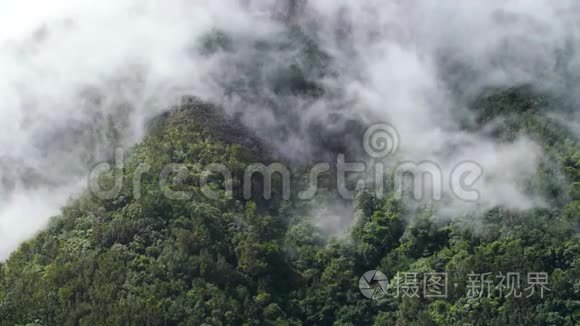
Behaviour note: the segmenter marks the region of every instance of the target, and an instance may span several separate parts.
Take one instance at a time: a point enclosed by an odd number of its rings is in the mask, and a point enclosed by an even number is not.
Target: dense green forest
[[[264,181],[254,177],[252,197],[244,196],[241,187],[246,166],[258,162],[268,165],[279,158],[253,133],[218,107],[191,99],[150,123],[148,136],[126,154],[124,165],[101,175],[99,179],[104,188],[111,187],[120,174],[125,181],[119,194],[111,199],[100,198],[89,190],[70,202],[45,230],[20,246],[0,267],[0,320],[3,325],[436,325],[580,325],[580,143],[541,108],[562,105],[526,87],[491,91],[469,103],[479,118],[465,125],[466,129],[496,128],[488,133],[502,143],[524,134],[540,144],[545,153],[539,169],[527,187],[547,200],[545,207],[526,211],[515,211],[502,208],[443,219],[436,215],[436,204],[411,208],[391,192],[379,197],[371,189],[359,189],[354,200],[340,203],[352,208],[352,221],[346,234],[330,234],[317,225],[316,208],[337,202],[332,176],[323,177],[324,189],[311,200],[299,200],[294,192],[288,201],[283,198],[280,175],[274,174],[272,199],[260,196]],[[326,91],[312,80],[334,72],[329,58],[297,29],[290,29],[277,41],[256,44],[249,52],[253,62],[233,62],[250,80],[234,80],[225,88],[240,94],[250,104],[264,100],[257,93],[265,87],[280,97],[316,98]],[[169,164],[182,164],[188,169],[185,177],[170,188],[190,194],[184,199],[169,199],[159,185],[160,172]],[[493,277],[510,273],[521,275],[514,293],[494,286],[474,294],[473,277],[487,273]],[[361,275],[370,270],[382,271],[388,278],[391,290],[370,299],[359,290]],[[202,53],[232,52],[238,45],[218,31],[203,41]],[[263,60],[275,61],[280,53],[292,52],[292,64],[275,72],[285,78],[271,78],[259,69]],[[445,273],[445,296],[427,296],[425,274]],[[208,173],[203,167],[217,163],[227,166],[232,173],[233,195],[228,194],[220,173]],[[282,162],[293,168],[292,185],[304,185],[308,162]],[[545,288],[530,294],[528,276],[543,272]],[[349,145],[318,139],[333,155],[349,149]],[[268,102],[288,121],[300,114]],[[206,177],[215,196],[207,197],[199,182]],[[501,124],[490,122],[501,116]],[[139,171],[144,163],[150,169]]]
[[[354,203],[353,223],[347,237],[330,236],[318,229],[309,217],[309,208],[315,207],[329,194],[323,194],[309,201],[282,200],[276,192],[271,200],[265,200],[258,195],[246,201],[239,190],[244,168],[252,162],[270,162],[269,155],[253,137],[210,105],[192,102],[161,117],[151,125],[151,133],[142,143],[133,148],[123,167],[101,175],[101,183],[112,183],[113,175],[120,173],[129,181],[140,164],[147,163],[152,168],[141,176],[140,193],[133,192],[134,182],[125,182],[120,194],[111,200],[100,199],[89,192],[67,205],[45,230],[23,245],[0,267],[0,318],[5,325],[308,325],[465,325],[577,325],[580,321],[580,245],[578,230],[580,219],[580,151],[577,143],[559,130],[556,123],[529,110],[533,98],[517,88],[478,101],[477,106],[493,105],[498,110],[485,115],[512,113],[497,136],[509,138],[518,133],[526,133],[543,144],[550,160],[559,166],[544,165],[538,173],[535,187],[554,200],[549,209],[515,212],[497,208],[482,215],[468,216],[449,222],[434,219],[432,209],[428,207],[411,211],[391,195],[380,199],[370,191],[360,190]],[[387,274],[393,289],[397,273],[447,273],[449,287],[447,297],[396,296],[391,293],[370,300],[359,291],[359,279],[367,270],[379,270]],[[521,273],[521,296],[501,296],[495,291],[478,296],[469,295],[468,273]],[[189,191],[191,198],[187,200],[172,200],[163,195],[158,184],[159,172],[167,163],[182,163],[188,166],[188,176],[172,189]],[[199,185],[204,165],[223,162],[233,171],[234,196],[227,196],[219,174],[210,175],[210,185],[221,194],[212,200],[203,195]],[[549,278],[542,299],[538,293],[527,298],[524,287],[528,272],[545,272]],[[423,279],[419,278],[418,288],[423,289]],[[259,189],[261,180],[254,180]]]

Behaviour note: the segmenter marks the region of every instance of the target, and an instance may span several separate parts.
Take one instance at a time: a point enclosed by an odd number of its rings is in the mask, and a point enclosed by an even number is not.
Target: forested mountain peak
[[[26,0],[0,0],[0,249],[0,325],[580,325],[580,98],[577,94],[580,77],[580,7],[572,1],[522,1],[448,2],[444,1],[256,0],[221,1],[61,0],[31,4]]]
[[[223,163],[232,169],[233,185],[242,184],[244,167],[255,162],[269,163],[250,134],[222,115],[217,107],[199,102],[189,102],[156,119],[147,138],[131,150],[124,167],[101,176],[105,180],[117,172],[129,178],[143,161],[152,168],[141,177],[140,193],[134,193],[134,183],[126,182],[117,197],[105,200],[88,192],[65,207],[60,216],[54,217],[48,228],[20,247],[2,266],[0,294],[0,315],[6,324],[258,324],[354,324],[425,323],[572,324],[578,319],[579,244],[577,232],[579,211],[577,201],[571,201],[562,209],[540,210],[524,214],[498,209],[487,213],[470,226],[470,218],[449,222],[438,221],[428,209],[410,219],[403,203],[393,197],[379,198],[369,191],[362,191],[355,200],[355,217],[347,239],[330,235],[318,228],[309,212],[320,203],[316,198],[306,202],[258,198],[245,199],[238,189],[228,198],[221,177],[215,176],[211,183],[219,195],[213,198],[204,197],[199,184],[204,164]],[[359,276],[371,269],[381,270],[391,279],[401,272],[447,272],[452,285],[447,298],[387,297],[376,300],[365,299],[358,290]],[[551,290],[542,298],[484,296],[475,298],[468,296],[469,283],[461,273],[477,272],[526,274],[537,270],[549,272]],[[168,199],[159,188],[159,171],[170,162],[186,164],[188,174],[171,188],[190,193],[187,199]],[[578,171],[568,147],[547,142],[561,161],[568,162],[564,170],[570,177],[578,178]],[[540,123],[531,118],[516,120],[523,126]]]

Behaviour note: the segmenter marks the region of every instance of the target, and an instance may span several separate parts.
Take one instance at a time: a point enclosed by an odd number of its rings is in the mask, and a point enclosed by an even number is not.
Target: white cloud
[[[306,126],[313,121],[323,122],[340,107],[344,116],[371,122],[378,119],[390,121],[401,133],[401,159],[434,160],[449,170],[458,159],[467,158],[480,162],[491,177],[483,186],[484,206],[505,205],[521,208],[534,206],[536,199],[525,197],[517,186],[518,180],[532,173],[540,153],[537,146],[524,138],[508,144],[497,144],[485,135],[463,131],[455,115],[469,113],[455,96],[449,85],[460,85],[463,91],[476,91],[485,86],[508,85],[529,82],[551,87],[560,83],[562,65],[559,53],[576,50],[579,41],[578,12],[574,1],[505,1],[466,2],[425,0],[403,1],[358,1],[326,0],[310,1],[302,22],[330,55],[335,74],[322,76],[318,81],[328,87],[327,95],[316,101],[307,101],[289,96],[278,97],[265,91],[261,96],[280,107],[276,109],[239,98],[225,99],[221,82],[228,78],[247,79],[245,68],[254,68],[265,76],[296,59],[292,53],[273,52],[270,56],[258,57],[248,44],[255,40],[279,37],[280,24],[271,20],[267,12],[280,3],[272,1],[157,1],[117,0],[113,1],[71,0],[48,1],[15,0],[0,2],[0,160],[5,167],[0,176],[18,184],[0,205],[0,235],[0,247],[9,248],[41,229],[47,220],[79,186],[86,174],[85,157],[88,151],[97,160],[111,150],[102,140],[103,116],[111,113],[120,122],[127,117],[123,145],[133,144],[143,136],[143,121],[166,109],[176,90],[182,90],[225,105],[229,110],[246,114],[244,121],[264,138],[290,124],[299,124],[293,134],[272,137],[286,153],[306,153],[311,145]],[[248,43],[231,56],[203,57],[192,50],[199,37],[216,26]],[[33,191],[23,186],[21,178],[32,171],[41,181]],[[463,73],[454,76],[447,71],[454,65],[461,65]],[[94,147],[83,146],[83,139],[96,138]],[[101,100],[88,100],[86,94],[98,94]],[[122,106],[131,108],[125,112],[118,109]],[[302,110],[290,115],[287,110]]]

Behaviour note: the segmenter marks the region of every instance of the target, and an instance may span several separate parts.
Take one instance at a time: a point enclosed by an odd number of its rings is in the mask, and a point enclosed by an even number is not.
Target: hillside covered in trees
[[[449,325],[462,324],[485,325],[577,325],[580,319],[580,244],[578,232],[580,212],[580,151],[576,142],[558,132],[557,125],[518,109],[531,99],[518,89],[480,100],[481,107],[490,103],[515,114],[502,136],[524,132],[541,141],[565,174],[566,185],[555,184],[551,166],[539,172],[536,181],[555,201],[550,208],[520,213],[498,208],[479,216],[467,216],[452,222],[438,221],[428,206],[412,212],[391,195],[378,199],[371,191],[361,190],[355,200],[352,226],[345,237],[328,235],[317,227],[308,212],[322,202],[327,193],[308,201],[282,200],[276,191],[269,201],[258,195],[245,200],[239,190],[245,166],[254,162],[269,163],[267,154],[248,132],[232,131],[233,122],[224,119],[215,107],[199,103],[191,103],[160,118],[152,125],[150,135],[132,150],[121,171],[111,171],[100,177],[103,183],[111,182],[113,173],[122,173],[129,181],[140,163],[149,163],[152,172],[143,174],[139,196],[135,196],[132,182],[125,182],[120,194],[112,200],[100,199],[88,192],[65,207],[45,231],[25,243],[2,265],[0,277],[0,319],[7,325],[260,325],[327,325]],[[396,275],[407,272],[425,273],[446,272],[449,278],[447,298],[431,298],[388,294],[379,298],[368,299],[359,291],[359,279],[368,269],[385,272],[394,290]],[[521,296],[501,296],[496,288],[480,296],[470,293],[469,273],[521,273]],[[189,191],[192,195],[189,200],[172,200],[163,195],[158,185],[159,171],[167,163],[182,163],[188,166],[188,176],[172,189]],[[209,200],[198,187],[203,165],[222,162],[232,169],[234,192],[230,199],[219,176],[210,177],[210,184],[221,196]],[[528,297],[524,292],[527,272],[547,272],[549,280],[542,299],[538,294]],[[274,191],[280,180],[274,176]],[[258,190],[262,180],[254,179]],[[421,277],[416,285],[423,289]]]
[[[0,82],[0,102],[7,98],[26,109],[10,111],[0,120],[22,125],[20,137],[0,137],[1,165],[19,167],[0,177],[0,193],[49,194],[71,195],[71,199],[45,227],[26,218],[35,210],[16,209],[0,211],[1,234],[8,235],[32,225],[41,231],[21,243],[20,233],[4,243],[18,246],[0,265],[0,325],[580,325],[580,154],[577,89],[576,30],[560,40],[560,34],[579,20],[568,9],[538,18],[520,1],[513,9],[479,6],[435,5],[430,1],[403,2],[277,1],[275,6],[249,1],[178,1],[164,8],[117,0],[128,7],[108,4],[104,13],[90,11],[38,30],[32,39],[6,54],[0,46],[0,68],[19,64],[6,86]],[[467,159],[483,166],[481,201],[465,200],[446,192],[436,200],[409,198],[395,180],[397,163],[435,161],[448,171],[456,159]],[[385,120],[400,134],[400,152],[375,158],[361,142],[369,126]],[[365,170],[340,182],[336,166],[341,162],[373,162],[384,173],[379,179]],[[109,164],[78,193],[67,187],[103,156]],[[291,174],[275,173],[247,178],[248,167],[286,166]],[[8,201],[15,208],[59,199]],[[302,197],[314,174],[318,192]],[[311,173],[321,163],[330,163],[327,172]],[[108,194],[94,190],[94,186],[119,190]],[[344,188],[353,192],[354,198],[341,197]]]

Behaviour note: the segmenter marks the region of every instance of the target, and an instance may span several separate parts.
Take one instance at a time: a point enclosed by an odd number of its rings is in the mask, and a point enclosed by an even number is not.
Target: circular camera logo
[[[400,139],[398,131],[392,126],[386,123],[373,124],[368,128],[366,130],[363,137],[363,145],[366,153],[373,158],[383,158],[394,153],[398,150]]]
[[[386,276],[383,272],[375,270],[371,270],[364,273],[361,277],[359,281],[359,288],[361,292],[366,298],[373,299],[378,299],[386,295],[388,290],[389,286],[388,280]]]

